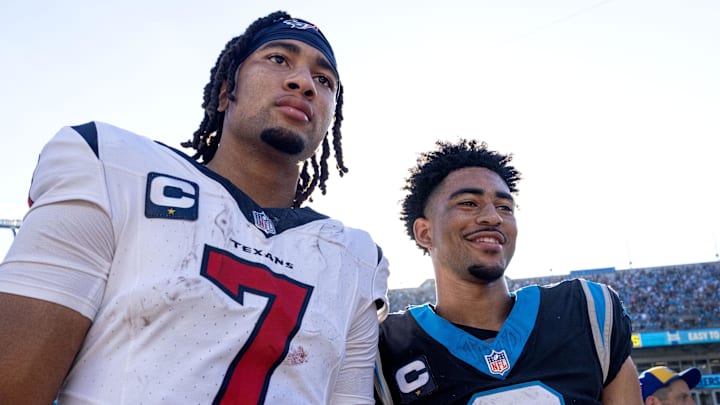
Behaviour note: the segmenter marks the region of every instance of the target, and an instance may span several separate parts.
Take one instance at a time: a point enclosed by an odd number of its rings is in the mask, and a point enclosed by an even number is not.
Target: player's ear
[[[217,111],[219,112],[223,112],[227,110],[229,104],[229,100],[227,90],[227,81],[223,81],[218,95],[218,104]]]
[[[646,399],[646,403],[649,405],[663,405],[665,402],[659,398],[653,395],[651,395]]]
[[[421,246],[429,250],[432,246],[432,242],[431,221],[423,217],[419,217],[414,221],[413,226],[413,231],[415,238],[416,242]]]

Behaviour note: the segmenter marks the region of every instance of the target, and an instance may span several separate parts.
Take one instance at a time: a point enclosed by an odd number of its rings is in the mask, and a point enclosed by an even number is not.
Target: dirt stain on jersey
[[[299,365],[308,362],[308,354],[302,346],[298,346],[297,348],[290,348],[290,349],[285,359],[285,363],[289,365]]]

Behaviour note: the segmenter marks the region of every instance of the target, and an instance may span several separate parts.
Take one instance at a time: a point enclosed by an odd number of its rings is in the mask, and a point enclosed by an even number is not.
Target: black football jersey
[[[530,286],[512,293],[515,301],[512,311],[494,339],[482,340],[437,315],[430,304],[412,307],[405,311],[392,314],[381,324],[376,394],[380,403],[413,404],[575,404],[598,404],[604,386],[612,380],[631,352],[631,322],[617,294],[607,286],[580,279],[576,279],[549,286]]]

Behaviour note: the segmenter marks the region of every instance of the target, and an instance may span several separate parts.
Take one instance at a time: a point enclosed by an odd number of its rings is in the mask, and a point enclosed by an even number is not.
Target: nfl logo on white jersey
[[[254,224],[257,228],[261,230],[267,234],[271,235],[277,233],[273,223],[269,217],[263,212],[253,211]]]

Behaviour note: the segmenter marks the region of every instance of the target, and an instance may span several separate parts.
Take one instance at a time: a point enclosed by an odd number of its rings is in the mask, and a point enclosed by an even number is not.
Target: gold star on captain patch
[[[169,215],[175,215],[173,214],[177,211],[173,208],[169,208],[167,211]]]

